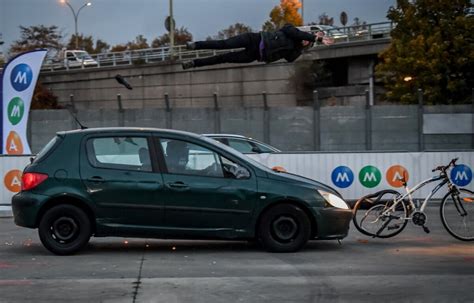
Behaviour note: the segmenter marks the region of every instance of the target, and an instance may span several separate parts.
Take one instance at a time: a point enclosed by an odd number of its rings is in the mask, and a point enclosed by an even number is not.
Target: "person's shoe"
[[[195,67],[194,62],[195,61],[186,61],[188,62],[184,62],[182,63],[182,67],[184,70],[188,69],[193,68]]]
[[[189,50],[194,50],[196,49],[196,45],[195,42],[191,42],[189,41],[187,42],[186,43],[186,48]]]

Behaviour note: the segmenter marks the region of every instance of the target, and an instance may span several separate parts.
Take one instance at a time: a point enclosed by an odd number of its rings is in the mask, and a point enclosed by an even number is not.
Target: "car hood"
[[[305,185],[308,185],[314,187],[319,190],[323,190],[337,195],[341,197],[342,197],[339,192],[338,192],[333,188],[325,184],[312,179],[308,178],[298,175],[285,172],[281,172],[279,173],[273,172],[275,173],[268,173],[268,176],[270,179],[277,180],[285,182],[302,183]]]

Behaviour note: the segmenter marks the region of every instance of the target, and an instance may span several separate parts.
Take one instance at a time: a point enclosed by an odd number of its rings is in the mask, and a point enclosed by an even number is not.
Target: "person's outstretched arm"
[[[287,24],[280,30],[288,37],[294,40],[304,40],[308,41],[315,42],[316,38],[314,34],[312,33],[302,31],[290,24]]]

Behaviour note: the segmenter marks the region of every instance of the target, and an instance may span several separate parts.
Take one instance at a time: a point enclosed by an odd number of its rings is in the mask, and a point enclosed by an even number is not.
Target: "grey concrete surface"
[[[93,238],[85,251],[73,256],[59,257],[51,254],[43,248],[39,241],[36,231],[15,226],[11,219],[0,218],[0,302],[211,302],[470,302],[474,302],[472,283],[474,276],[474,243],[458,241],[448,235],[441,225],[437,207],[428,207],[427,212],[431,233],[427,234],[410,223],[403,233],[391,239],[374,239],[363,236],[352,227],[349,236],[340,245],[335,241],[312,241],[300,253],[274,254],[261,251],[257,246],[244,242],[210,241],[176,241],[170,240],[115,238]]]
[[[367,140],[371,140],[371,150],[418,151],[420,138],[418,123],[419,116],[418,107],[413,105],[407,106],[380,105],[371,107],[369,116],[364,106],[325,106],[316,111],[311,107],[269,107],[266,112],[263,107],[216,108],[212,107],[200,108],[171,108],[169,112],[164,108],[126,109],[122,112],[116,109],[79,110],[77,116],[82,123],[89,127],[108,127],[125,126],[171,128],[200,133],[229,133],[246,135],[269,143],[284,151],[309,151],[313,150],[332,151],[346,151],[367,150]],[[79,128],[67,110],[32,110],[29,122],[29,140],[33,153],[36,153],[59,131]],[[471,149],[473,145],[473,134],[424,134],[425,150],[456,150]],[[469,107],[461,105],[455,106],[426,107],[429,113],[448,113],[468,112]],[[446,125],[446,130],[452,126]],[[318,135],[320,141],[317,145]]]

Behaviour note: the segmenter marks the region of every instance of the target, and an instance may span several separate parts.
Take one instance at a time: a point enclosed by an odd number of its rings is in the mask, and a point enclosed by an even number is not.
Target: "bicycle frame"
[[[403,195],[395,200],[393,205],[384,212],[384,216],[389,212],[394,211],[395,207],[406,198],[408,197],[411,207],[416,210],[418,209],[413,201],[412,194],[428,184],[441,180],[442,180],[430,193],[424,200],[424,201],[419,209],[422,213],[424,210],[428,202],[437,191],[446,184],[449,183],[449,178],[445,175],[439,175],[423,181],[414,186],[411,190],[407,187],[409,186],[405,186],[406,194]],[[404,218],[407,219],[409,218]]]

